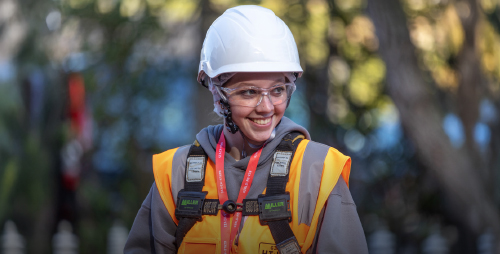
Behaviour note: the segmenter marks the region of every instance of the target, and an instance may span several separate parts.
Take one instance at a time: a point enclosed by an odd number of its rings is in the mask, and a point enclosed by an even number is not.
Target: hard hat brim
[[[231,64],[225,65],[220,68],[216,70],[211,69],[208,62],[201,62],[200,65],[198,77],[198,82],[201,82],[204,73],[211,78],[217,77],[219,75],[223,73],[242,72],[289,72],[298,73],[298,77],[300,77],[303,71],[300,65],[296,63],[286,62],[282,63],[276,62],[255,62],[249,63]]]

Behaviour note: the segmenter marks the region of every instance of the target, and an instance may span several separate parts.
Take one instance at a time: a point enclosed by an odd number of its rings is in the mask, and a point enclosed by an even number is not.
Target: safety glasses
[[[295,85],[292,83],[288,83],[286,84],[278,84],[273,86],[269,88],[263,88],[251,86],[247,86],[235,88],[231,88],[221,87],[220,88],[225,94],[229,102],[234,105],[244,106],[251,107],[255,107],[259,105],[262,101],[265,95],[267,96],[272,104],[273,105],[279,105],[287,102],[290,97],[295,89]]]

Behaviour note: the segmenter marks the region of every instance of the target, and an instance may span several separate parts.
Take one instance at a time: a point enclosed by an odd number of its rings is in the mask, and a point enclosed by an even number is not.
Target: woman
[[[214,98],[215,112],[224,117],[224,125],[210,126],[197,133],[195,144],[170,150],[152,157],[155,181],[134,222],[124,253],[279,253],[367,253],[365,237],[347,185],[350,171],[350,158],[327,146],[310,141],[310,136],[307,130],[283,116],[295,88],[294,82],[302,73],[295,41],[288,27],[270,10],[256,6],[239,6],[228,10],[215,21],[208,31],[202,49],[198,77],[200,83],[209,88]]]

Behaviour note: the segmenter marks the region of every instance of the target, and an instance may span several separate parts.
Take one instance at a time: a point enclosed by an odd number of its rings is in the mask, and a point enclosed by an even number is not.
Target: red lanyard
[[[241,219],[242,215],[240,211],[235,212],[233,220],[232,227],[230,227],[230,214],[220,209],[221,215],[221,254],[230,254],[231,247],[241,223]],[[225,141],[224,132],[222,131],[217,147],[216,153],[216,165],[217,185],[219,201],[222,205],[228,198],[226,188],[224,171]],[[263,148],[261,148],[251,156],[239,193],[238,198],[236,203],[241,203],[246,196],[251,186],[256,168]]]

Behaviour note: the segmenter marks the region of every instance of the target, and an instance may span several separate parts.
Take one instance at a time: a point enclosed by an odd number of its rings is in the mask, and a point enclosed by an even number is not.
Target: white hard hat
[[[225,11],[211,26],[207,32],[202,48],[198,74],[198,81],[201,82],[204,78],[204,73],[212,79],[222,73],[239,72],[285,72],[296,73],[299,77],[303,71],[300,64],[297,47],[292,34],[287,25],[270,10],[262,7],[250,5],[245,5],[232,8]]]

